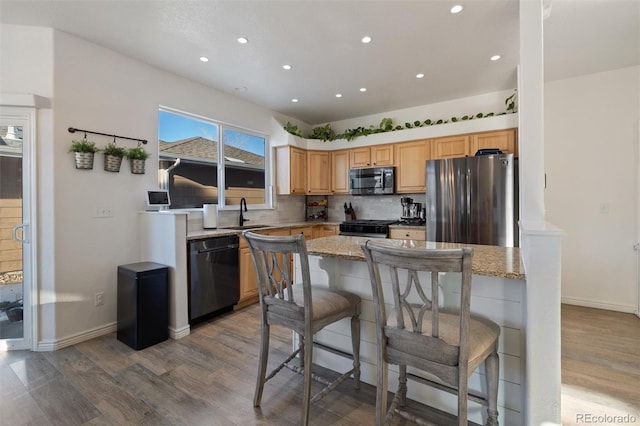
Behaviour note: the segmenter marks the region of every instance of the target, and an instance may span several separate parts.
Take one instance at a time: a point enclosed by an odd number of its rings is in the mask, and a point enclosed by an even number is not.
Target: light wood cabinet
[[[469,155],[470,137],[469,135],[459,135],[457,136],[445,137],[433,139],[431,143],[431,159],[438,159],[462,157]]]
[[[240,279],[240,295],[238,304],[235,307],[235,309],[241,308],[248,305],[256,302],[259,299],[257,278],[250,251],[245,240],[241,235],[239,247]]]
[[[336,235],[338,234],[338,226],[336,225],[315,225],[313,228],[313,238],[319,238]]]
[[[376,145],[368,147],[354,148],[350,150],[350,168],[377,167],[394,165],[394,144],[387,144],[385,145]]]
[[[516,158],[518,154],[516,136],[516,129],[508,129],[504,130],[487,132],[472,134],[471,137],[470,155],[474,155],[479,149],[494,148],[498,148],[504,153],[512,153]]]
[[[239,251],[240,275],[240,296],[238,304],[233,309],[239,309],[249,305],[255,303],[259,300],[257,277],[250,250],[245,239],[240,235]],[[265,230],[258,230],[257,233],[268,235],[287,236],[291,233],[288,227],[283,229]]]
[[[331,194],[332,179],[331,166],[331,155],[330,151],[307,151],[306,153],[307,171],[307,195],[326,195]]]
[[[502,130],[437,138],[332,151],[308,151],[292,146],[275,147],[276,159],[276,194],[281,195],[325,195],[349,193],[349,169],[354,168],[391,166],[396,165],[396,193],[419,193],[425,191],[426,171],[426,160],[434,159],[461,157],[468,155],[474,155],[477,150],[487,148],[497,148],[506,153],[518,154],[517,129]]]
[[[337,151],[333,151],[331,155],[332,161],[332,186],[331,184],[332,193],[337,194],[349,194],[349,156],[350,150],[339,150]]]
[[[389,234],[389,239],[406,239],[424,241],[426,240],[426,229],[416,229],[412,228],[408,229],[399,227],[390,227]]]
[[[396,182],[396,193],[423,193],[426,189],[426,161],[430,159],[431,155],[431,139],[395,144]]]
[[[296,147],[290,146],[275,147],[276,159],[276,193],[280,195],[305,195],[307,187],[307,155],[306,151]]]
[[[313,239],[313,226],[305,226],[301,227],[296,227],[290,228],[290,235],[304,234],[305,240]]]

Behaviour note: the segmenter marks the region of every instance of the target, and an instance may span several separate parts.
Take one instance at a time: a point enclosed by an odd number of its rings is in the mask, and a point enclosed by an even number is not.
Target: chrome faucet
[[[245,221],[249,221],[249,219],[244,218],[243,213],[243,204],[244,206],[244,212],[247,212],[247,203],[245,198],[243,196],[240,201],[240,211],[239,222],[239,226],[243,226]]]

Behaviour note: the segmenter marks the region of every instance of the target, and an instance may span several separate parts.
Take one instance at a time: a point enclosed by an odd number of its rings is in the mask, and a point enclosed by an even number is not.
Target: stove
[[[389,225],[397,223],[397,220],[356,220],[343,222],[339,226],[340,230],[340,235],[347,236],[354,236],[378,238],[387,238],[389,233]]]

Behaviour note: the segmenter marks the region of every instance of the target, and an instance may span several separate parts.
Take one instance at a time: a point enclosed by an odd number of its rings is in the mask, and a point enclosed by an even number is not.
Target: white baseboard
[[[117,331],[117,322],[113,322],[105,325],[88,330],[69,336],[60,339],[52,340],[45,340],[38,342],[35,351],[44,352],[57,350],[88,340]],[[169,336],[173,339],[178,339],[190,335],[190,327],[188,325],[179,329],[175,329],[169,328]]]
[[[188,336],[190,333],[190,326],[188,325],[177,329],[170,327],[169,328],[169,337],[173,339],[179,339]]]
[[[101,326],[59,339],[51,340],[45,340],[38,342],[35,351],[54,351],[88,340],[117,331],[117,323],[114,322]]]
[[[561,303],[566,304],[600,309],[620,312],[629,313],[635,313],[637,308],[635,306],[631,306],[600,302],[596,301],[580,299],[561,297]]]

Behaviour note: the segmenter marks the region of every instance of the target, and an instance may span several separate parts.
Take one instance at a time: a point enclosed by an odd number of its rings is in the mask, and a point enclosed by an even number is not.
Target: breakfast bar
[[[518,248],[418,241],[414,240],[375,239],[391,246],[407,248],[445,248],[470,247],[474,249],[471,308],[473,314],[491,319],[501,327],[499,344],[500,376],[498,403],[500,424],[524,425],[525,377],[525,278]],[[361,320],[361,378],[364,382],[376,385],[376,347],[375,324],[371,287],[367,266],[360,245],[369,239],[365,237],[332,236],[308,241],[307,247],[313,284],[347,290],[359,295],[362,299]],[[416,383],[408,392],[409,398],[455,414],[456,406],[455,396]],[[349,323],[344,321],[328,327],[316,335],[316,340],[326,345],[348,350],[351,344]],[[441,277],[441,299],[444,307],[455,307],[459,301],[459,286],[451,273]],[[329,352],[318,349],[313,363],[340,371],[348,370],[347,362]],[[483,406],[469,401],[469,420],[482,425],[485,413]],[[470,378],[470,388],[484,392],[484,368],[480,367]],[[394,389],[397,378],[397,367],[389,366],[390,389]]]

